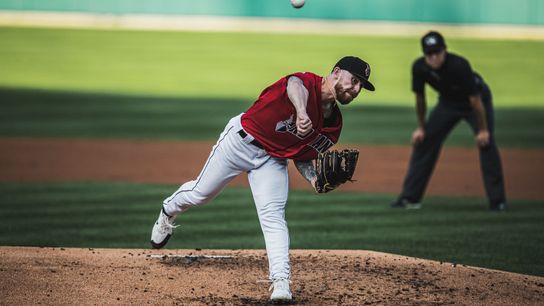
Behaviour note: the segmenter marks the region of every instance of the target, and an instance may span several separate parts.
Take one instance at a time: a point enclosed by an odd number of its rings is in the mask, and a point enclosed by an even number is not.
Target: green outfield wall
[[[544,0],[307,0],[305,6],[298,10],[292,8],[288,0],[134,0],[0,0],[0,10],[80,12],[112,14],[147,14],[194,15],[305,18],[318,19],[417,22],[447,23],[460,24],[507,24],[540,26],[544,25]]]

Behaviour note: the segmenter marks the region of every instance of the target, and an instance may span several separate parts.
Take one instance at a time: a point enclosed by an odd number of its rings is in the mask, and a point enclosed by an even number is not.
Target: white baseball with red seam
[[[301,8],[305,4],[305,0],[291,0],[291,3],[293,7],[299,9],[297,8]]]

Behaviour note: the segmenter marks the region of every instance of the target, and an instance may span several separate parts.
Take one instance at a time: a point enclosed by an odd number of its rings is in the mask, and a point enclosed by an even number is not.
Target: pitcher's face
[[[338,102],[344,105],[349,103],[358,96],[362,88],[361,80],[355,76],[348,71],[344,70],[338,70],[338,80],[334,88]]]

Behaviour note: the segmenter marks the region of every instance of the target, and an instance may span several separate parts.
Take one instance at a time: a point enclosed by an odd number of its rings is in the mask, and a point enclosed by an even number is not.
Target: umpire
[[[418,125],[412,136],[413,150],[407,174],[404,181],[402,193],[397,200],[391,203],[391,207],[408,208],[420,208],[422,199],[427,185],[438,158],[443,143],[450,132],[461,119],[466,120],[471,127],[475,134],[476,142],[479,148],[481,170],[490,209],[498,211],[505,209],[505,196],[503,176],[500,157],[493,133],[494,122],[493,117],[492,96],[489,88],[480,76],[472,70],[468,61],[462,57],[447,51],[445,40],[439,32],[431,31],[422,37],[421,42],[424,55],[414,62],[412,68],[412,89],[415,94]],[[426,121],[426,100],[424,88],[426,82],[439,93],[438,102]]]

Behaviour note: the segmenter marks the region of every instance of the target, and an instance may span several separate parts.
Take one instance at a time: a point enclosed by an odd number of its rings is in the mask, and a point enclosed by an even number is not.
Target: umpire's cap
[[[435,31],[430,31],[421,38],[421,43],[422,49],[424,54],[430,54],[441,51],[442,50],[447,47],[446,46],[445,41],[442,35],[439,33]]]
[[[339,60],[334,67],[338,67],[341,69],[348,71],[355,76],[361,81],[362,86],[366,89],[370,91],[374,91],[375,89],[374,85],[369,81],[369,78],[371,70],[369,64],[363,60],[357,57],[353,56],[346,56]]]

